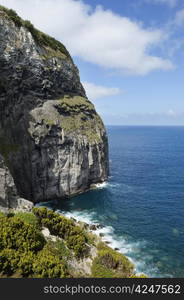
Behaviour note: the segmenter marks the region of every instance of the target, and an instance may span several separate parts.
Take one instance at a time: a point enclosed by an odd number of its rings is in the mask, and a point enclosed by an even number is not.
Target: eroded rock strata
[[[6,213],[11,209],[11,210],[22,211],[27,211],[27,212],[31,211],[33,207],[33,203],[32,202],[20,197],[18,194],[14,181],[8,169],[2,156],[0,154],[0,211]]]
[[[25,22],[10,11],[0,8],[0,152],[11,175],[18,193],[22,197],[35,202],[61,198],[86,191],[93,184],[105,181],[108,176],[108,145],[106,132],[102,120],[96,112],[94,106],[87,98],[83,87],[80,81],[78,70],[65,47],[57,41],[35,29],[29,22]]]

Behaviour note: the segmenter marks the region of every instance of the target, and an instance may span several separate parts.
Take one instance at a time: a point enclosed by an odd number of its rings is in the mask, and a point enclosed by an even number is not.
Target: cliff
[[[0,152],[4,159],[4,163],[14,182],[18,195],[34,202],[58,199],[86,191],[93,184],[105,181],[108,176],[108,144],[106,132],[102,120],[96,112],[94,106],[87,98],[79,77],[79,72],[66,48],[59,42],[37,30],[29,21],[24,21],[13,11],[0,7]]]
[[[0,154],[0,211],[6,213],[11,209],[11,210],[22,211],[31,211],[33,207],[33,204],[29,201],[20,197],[18,194],[14,181],[6,165],[2,156]]]

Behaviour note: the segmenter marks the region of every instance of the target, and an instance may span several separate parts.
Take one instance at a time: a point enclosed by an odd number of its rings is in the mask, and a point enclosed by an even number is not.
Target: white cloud
[[[24,18],[29,19],[38,27],[42,30],[52,35],[64,43],[73,56],[77,56],[84,60],[106,68],[117,70],[123,73],[143,75],[155,70],[168,70],[173,68],[172,61],[150,54],[150,50],[154,47],[159,46],[162,41],[166,38],[165,34],[162,30],[145,29],[142,24],[116,14],[99,6],[94,10],[88,5],[81,1],[69,0],[32,0],[28,1],[24,0],[1,0],[1,4],[15,9]]]
[[[176,13],[175,19],[174,23],[179,26],[180,26],[184,24],[184,9],[182,9]]]
[[[152,4],[165,4],[171,6],[169,7],[174,7],[178,4],[178,0],[146,0],[146,2],[148,2]]]
[[[171,116],[176,116],[178,114],[172,109],[171,109],[167,111],[166,114],[166,115]]]
[[[83,82],[82,83],[86,91],[88,98],[93,100],[106,97],[113,96],[117,95],[121,93],[121,90],[118,88],[110,88],[105,86],[97,85],[93,84],[95,83]]]

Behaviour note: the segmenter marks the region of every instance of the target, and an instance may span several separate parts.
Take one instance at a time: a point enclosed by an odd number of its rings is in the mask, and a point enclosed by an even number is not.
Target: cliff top
[[[39,45],[43,47],[47,47],[56,51],[58,51],[65,55],[66,57],[71,59],[71,57],[68,51],[64,45],[60,42],[54,38],[46,34],[35,28],[33,24],[28,20],[23,20],[14,10],[10,9],[7,8],[1,5],[0,6],[0,15],[4,14],[3,15],[10,20],[13,21],[16,26],[20,28],[21,27],[23,26],[24,27],[30,32],[35,40]]]
[[[17,212],[6,215],[0,212],[0,229],[1,245],[0,254],[3,259],[0,265],[0,277],[9,277],[48,278],[129,278],[146,277],[144,274],[140,275],[135,275],[134,265],[124,255],[108,246],[103,242],[101,238],[93,232],[91,226],[96,230],[98,225],[92,225],[67,218],[44,207],[40,208],[33,208],[32,212]],[[9,239],[7,242],[6,235],[7,231],[9,235]]]

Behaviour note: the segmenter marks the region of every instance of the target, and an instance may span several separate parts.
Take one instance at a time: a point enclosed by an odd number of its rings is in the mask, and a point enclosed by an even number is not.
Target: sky
[[[88,98],[94,103],[97,110],[106,125],[184,125],[184,4],[184,0],[79,0],[0,0],[0,4],[16,10],[22,18],[30,20],[36,27],[60,40],[67,47],[79,69],[81,80],[86,90]]]

